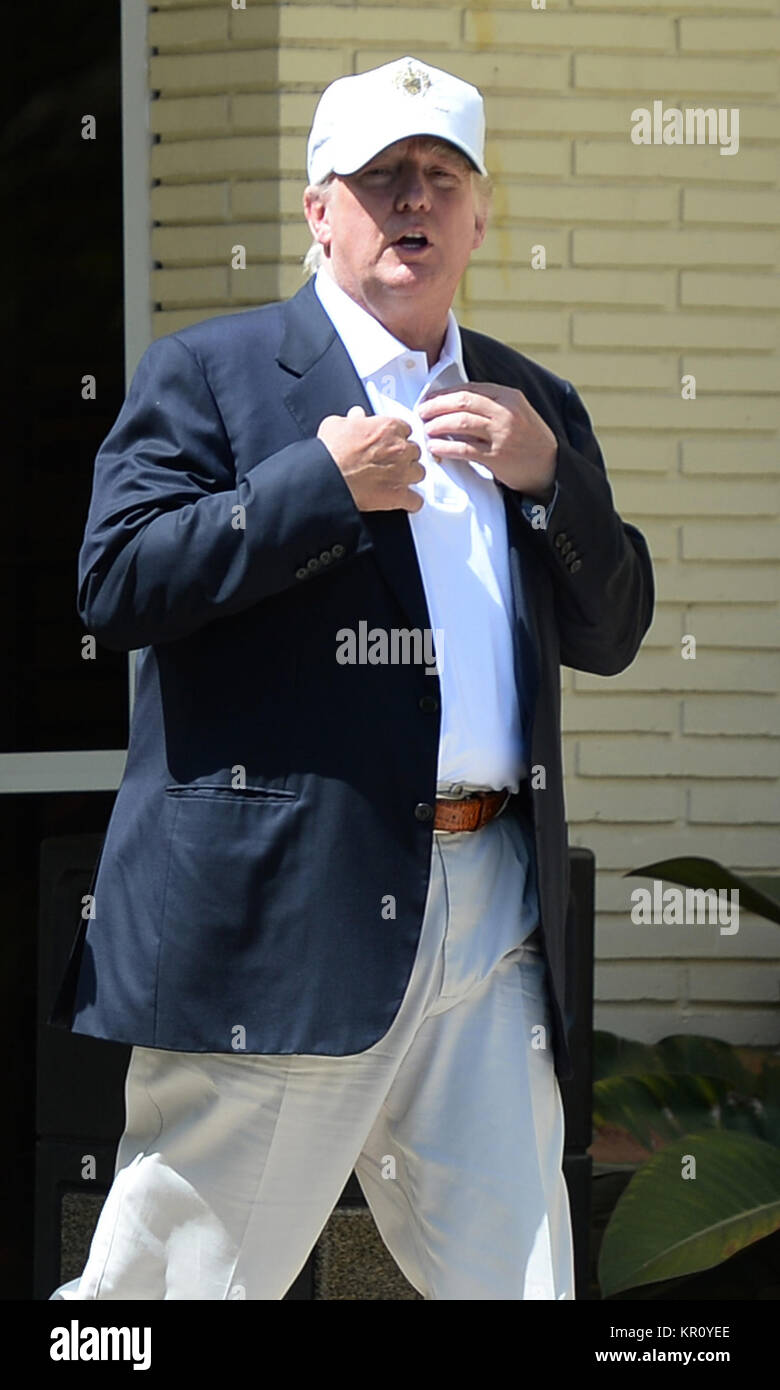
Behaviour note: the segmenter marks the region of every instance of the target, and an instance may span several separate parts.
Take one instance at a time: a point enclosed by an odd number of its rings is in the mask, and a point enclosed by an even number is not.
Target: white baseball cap
[[[484,162],[485,117],[483,99],[475,86],[408,56],[361,74],[337,79],[324,90],[316,109],[308,141],[308,182],[319,183],[331,173],[352,174],[393,142],[417,136],[429,135],[445,140],[460,149],[484,176],[487,172]]]

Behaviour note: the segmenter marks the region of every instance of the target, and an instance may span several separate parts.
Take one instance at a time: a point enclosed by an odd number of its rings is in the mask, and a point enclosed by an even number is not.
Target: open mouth
[[[431,245],[426,235],[421,233],[416,233],[402,235],[394,244],[401,247],[406,250],[421,250]]]

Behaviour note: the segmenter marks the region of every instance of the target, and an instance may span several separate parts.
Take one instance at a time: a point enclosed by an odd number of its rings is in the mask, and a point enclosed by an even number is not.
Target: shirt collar
[[[387,366],[399,357],[411,353],[409,347],[397,339],[374,317],[347,294],[324,268],[320,267],[316,273],[314,287],[320,301],[343,342],[359,376],[364,381]],[[430,370],[425,366],[426,377],[432,377],[448,366],[457,365],[461,380],[466,380],[460,331],[454,313],[449,309],[446,332],[439,359]]]

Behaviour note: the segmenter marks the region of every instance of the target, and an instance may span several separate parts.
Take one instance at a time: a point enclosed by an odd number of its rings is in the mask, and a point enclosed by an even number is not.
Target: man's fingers
[[[489,403],[499,400],[499,388],[495,386],[468,383],[468,386],[448,389],[430,393],[417,409],[422,420],[452,410],[467,410],[473,413],[489,417],[493,414]]]
[[[429,438],[433,438],[448,434],[459,436],[464,436],[486,443],[490,442],[487,417],[472,414],[467,412],[460,411],[456,413],[439,415],[430,421],[426,421],[426,433]]]

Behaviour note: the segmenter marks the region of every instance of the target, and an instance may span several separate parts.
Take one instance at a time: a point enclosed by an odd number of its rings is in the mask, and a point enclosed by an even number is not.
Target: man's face
[[[446,314],[472,251],[483,242],[487,221],[476,205],[469,163],[454,147],[422,137],[397,141],[353,174],[334,178],[323,200],[306,194],[305,207],[309,228],[325,249],[327,268],[343,289],[372,312],[393,300],[415,298],[417,307]]]

